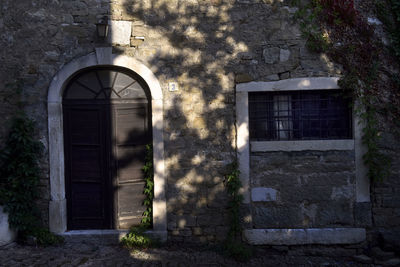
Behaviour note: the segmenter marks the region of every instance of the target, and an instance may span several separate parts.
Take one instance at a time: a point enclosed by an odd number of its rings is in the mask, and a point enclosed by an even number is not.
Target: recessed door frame
[[[111,46],[106,48],[96,48],[95,52],[72,61],[64,66],[54,77],[50,85],[48,93],[48,125],[49,143],[50,187],[51,199],[49,203],[49,226],[51,231],[58,234],[63,233],[67,230],[67,214],[65,194],[64,155],[62,99],[62,94],[65,87],[74,74],[86,68],[104,66],[115,66],[125,68],[134,72],[140,76],[145,81],[149,88],[151,93],[153,150],[154,172],[153,227],[152,234],[165,241],[167,237],[167,223],[164,166],[163,113],[163,96],[160,84],[155,76],[149,68],[139,61],[133,58],[122,55],[113,55]]]

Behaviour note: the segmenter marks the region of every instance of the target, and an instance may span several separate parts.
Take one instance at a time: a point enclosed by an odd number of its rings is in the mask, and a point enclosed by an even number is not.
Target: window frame
[[[352,111],[350,107],[350,99],[343,96],[343,90],[337,89],[330,90],[304,90],[294,91],[266,92],[249,92],[249,113],[250,141],[285,141],[316,140],[332,140],[353,139],[352,115]]]
[[[242,186],[241,193],[244,195],[243,204],[251,204],[250,191],[250,154],[253,152],[307,151],[305,150],[325,151],[340,150],[353,150],[355,154],[356,188],[356,202],[370,202],[369,187],[369,181],[366,174],[367,170],[363,162],[362,157],[365,151],[365,147],[362,143],[362,130],[363,126],[359,119],[352,110],[352,139],[323,140],[258,141],[250,141],[249,128],[249,92],[272,92],[289,91],[312,90],[324,90],[341,89],[338,85],[339,77],[309,77],[305,78],[298,78],[283,80],[272,82],[252,82],[236,84],[236,122],[237,136],[236,143],[240,174]]]

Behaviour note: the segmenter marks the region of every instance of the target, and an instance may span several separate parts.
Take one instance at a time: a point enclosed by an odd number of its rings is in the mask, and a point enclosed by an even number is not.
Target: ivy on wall
[[[144,226],[151,227],[152,225],[152,207],[154,195],[154,177],[153,156],[153,152],[152,145],[147,143],[146,147],[145,164],[143,168],[142,169],[144,173],[145,185],[144,192],[143,192],[145,195],[145,199],[143,203],[146,207],[146,209],[143,214],[143,216],[141,222]]]
[[[146,230],[151,228],[153,222],[152,218],[153,216],[152,207],[154,195],[154,177],[153,154],[152,144],[147,144],[145,148],[146,149],[145,156],[145,163],[142,169],[144,174],[145,184],[144,191],[145,199],[143,203],[146,207],[146,209],[143,213],[141,223],[139,226],[135,226],[131,227],[129,233],[121,239],[121,244],[128,248],[146,248],[158,245],[158,241],[153,239],[146,234]]]
[[[4,205],[4,209],[9,215],[9,223],[10,227],[18,232],[18,236],[21,241],[25,241],[28,237],[32,237],[34,241],[39,245],[50,245],[62,242],[62,238],[51,233],[45,228],[41,227],[41,222],[40,213],[36,205],[36,201],[40,195],[39,184],[41,173],[38,161],[42,155],[43,145],[34,138],[35,129],[35,125],[33,121],[27,117],[24,111],[19,111],[13,119],[10,132],[4,148],[0,152],[0,205]]]
[[[313,0],[303,6],[299,1],[293,1],[299,8],[295,18],[300,21],[300,27],[304,37],[307,41],[306,46],[312,51],[327,54],[331,60],[343,66],[343,76],[339,81],[339,86],[344,89],[344,93],[353,98],[356,112],[363,126],[363,134],[362,141],[368,150],[363,157],[364,162],[369,169],[368,177],[373,181],[380,181],[389,175],[390,165],[390,159],[381,153],[378,146],[382,131],[379,118],[385,117],[390,124],[394,125],[393,129],[400,125],[400,98],[398,87],[400,83],[396,83],[396,77],[392,75],[385,79],[390,71],[386,65],[388,60],[391,64],[392,58],[383,47],[380,40],[375,36],[374,29],[367,21],[355,8],[353,0]],[[390,20],[396,25],[400,20],[395,22],[400,16],[400,11],[397,18]],[[392,45],[396,46],[396,37],[393,37]],[[400,2],[393,0],[388,0],[385,2]]]
[[[243,200],[243,196],[239,191],[242,186],[239,175],[240,175],[237,159],[227,166],[227,173],[225,176],[225,185],[229,198],[229,216],[230,220],[229,225],[230,226],[227,238],[224,245],[225,253],[228,256],[240,261],[248,261],[252,255],[252,251],[246,246],[242,243],[241,237],[242,229],[240,219],[240,207]]]

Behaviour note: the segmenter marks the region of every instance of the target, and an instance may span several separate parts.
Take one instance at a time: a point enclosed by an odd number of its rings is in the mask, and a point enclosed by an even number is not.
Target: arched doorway
[[[149,104],[149,91],[145,82],[134,73],[122,68],[98,67],[84,70],[75,75],[68,84],[63,94],[64,141],[66,190],[68,226],[68,230],[83,229],[127,229],[131,226],[140,224],[142,214],[146,207],[142,204],[145,197],[143,191],[145,185],[142,169],[145,163],[145,145],[151,143],[151,108]]]
[[[167,237],[167,223],[165,185],[166,187],[165,177],[163,123],[163,93],[159,82],[151,70],[141,62],[129,56],[112,54],[112,47],[105,47],[103,48],[96,48],[94,53],[78,58],[63,66],[54,77],[49,87],[48,96],[48,136],[50,189],[51,198],[49,202],[49,227],[52,232],[61,234],[67,231],[67,204],[65,186],[65,175],[63,110],[62,106],[63,98],[63,93],[71,80],[76,74],[88,68],[109,67],[123,68],[132,72],[141,77],[148,87],[151,95],[151,130],[153,147],[154,179],[153,220],[153,228],[150,233],[164,242]]]

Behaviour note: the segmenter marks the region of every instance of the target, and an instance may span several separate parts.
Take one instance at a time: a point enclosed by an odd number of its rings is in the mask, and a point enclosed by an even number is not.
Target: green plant
[[[38,162],[42,152],[42,144],[34,139],[33,135],[34,131],[34,122],[27,117],[23,112],[19,112],[13,120],[11,128],[5,148],[0,152],[0,203],[5,206],[5,211],[9,213],[9,222],[11,227],[23,234],[28,232],[38,225],[39,217],[39,213],[35,205],[35,201],[39,195],[39,190],[38,188],[40,173]]]
[[[386,30],[389,34],[391,43],[391,49],[396,56],[400,62],[400,0],[376,0],[375,3],[377,11],[378,18],[382,21]]]
[[[325,52],[330,46],[330,42],[326,35],[324,35],[323,31],[319,24],[316,21],[320,15],[322,6],[318,5],[314,6],[314,8],[311,8],[311,5],[306,5],[299,8],[294,17],[296,20],[300,21],[300,28],[303,36],[306,40],[306,45],[309,50],[315,52]]]
[[[382,50],[374,38],[374,30],[359,13],[355,10],[353,0],[313,0],[310,5],[303,6],[299,9],[302,16],[296,16],[300,21],[300,25],[303,35],[307,40],[307,47],[311,50],[317,52],[325,51],[331,60],[342,65],[344,70],[344,75],[339,81],[339,86],[344,89],[345,93],[352,96],[356,107],[356,112],[363,126],[362,142],[368,148],[362,159],[369,169],[368,175],[370,180],[381,181],[390,174],[390,160],[381,153],[378,145],[380,137],[378,114],[386,116],[389,121],[396,122],[400,120],[400,110],[397,99],[398,93],[396,79],[392,78],[392,87],[378,78],[380,73],[385,72],[382,65],[378,63],[382,55]],[[393,31],[393,37],[396,31],[400,34],[399,27],[392,27],[400,22],[400,0],[386,0],[382,2],[393,4],[393,15],[391,20],[388,14],[388,7],[383,3],[377,4],[378,10],[388,18],[390,27]],[[319,41],[319,31],[330,35],[326,39],[330,41],[327,45]],[[393,96],[389,98],[384,95],[389,92]],[[395,1],[399,6],[394,5]]]
[[[58,235],[51,233],[48,229],[41,227],[37,228],[36,228],[31,231],[31,236],[33,236],[35,240],[37,245],[44,246],[58,245],[64,242],[64,238]]]
[[[147,226],[145,225],[139,225],[141,226],[137,226],[131,227],[129,233],[121,239],[121,244],[126,247],[129,248],[147,248],[157,246],[158,244],[157,240],[155,240],[148,236],[145,232],[147,230]]]
[[[152,144],[147,144],[145,148],[146,149],[145,158],[145,163],[142,169],[144,173],[145,185],[143,193],[145,194],[145,199],[143,203],[146,207],[146,209],[143,213],[141,223],[139,226],[135,226],[131,227],[129,233],[121,239],[121,244],[126,247],[131,248],[146,248],[156,246],[158,243],[158,241],[153,239],[146,234],[145,231],[152,226],[152,207],[154,195],[154,178],[153,155]]]
[[[143,214],[143,216],[141,222],[144,226],[151,227],[152,223],[152,207],[154,195],[154,178],[153,155],[153,151],[151,143],[146,145],[145,163],[144,167],[142,169],[144,173],[145,185],[144,189],[145,199],[143,203],[146,207],[146,209]]]
[[[4,209],[9,215],[9,223],[11,228],[17,231],[21,240],[25,240],[29,236],[34,236],[39,245],[48,245],[58,243],[61,239],[40,226],[40,213],[36,206],[36,201],[39,196],[39,181],[41,172],[38,161],[41,156],[43,148],[42,144],[34,138],[35,129],[35,125],[33,121],[27,117],[24,111],[19,111],[13,119],[10,132],[4,148],[0,151],[0,204],[4,205]]]
[[[239,191],[242,185],[239,177],[240,173],[237,161],[235,161],[228,165],[228,172],[225,176],[225,184],[229,198],[230,198],[229,204],[230,222],[230,227],[227,238],[224,244],[224,250],[226,255],[240,261],[246,261],[250,259],[252,252],[250,248],[241,242],[241,236],[242,228],[240,222],[240,206],[243,200],[243,196],[241,195]]]

